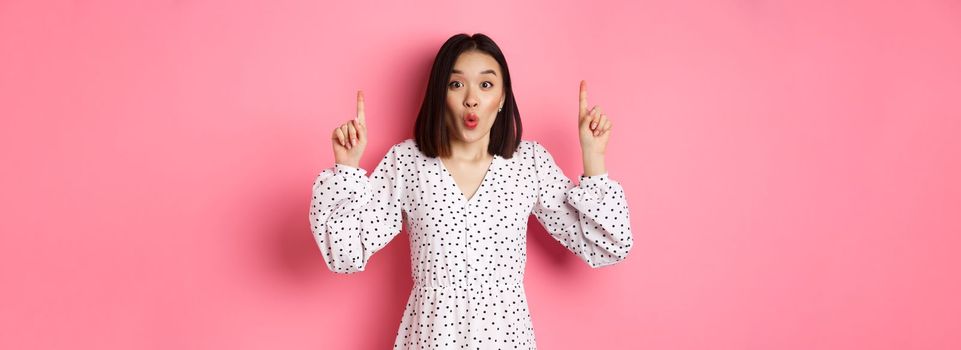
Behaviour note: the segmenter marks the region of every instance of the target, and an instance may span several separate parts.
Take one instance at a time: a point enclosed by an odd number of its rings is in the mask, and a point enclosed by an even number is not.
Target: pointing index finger
[[[580,115],[584,116],[587,112],[588,107],[587,94],[587,85],[586,80],[581,80],[580,84],[579,93],[579,111]]]
[[[362,124],[366,125],[365,121],[365,117],[364,96],[362,90],[358,90],[357,97],[357,121]]]

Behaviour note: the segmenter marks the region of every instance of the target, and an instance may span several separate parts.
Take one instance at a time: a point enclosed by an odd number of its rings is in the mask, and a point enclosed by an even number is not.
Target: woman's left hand
[[[579,104],[579,135],[582,152],[585,157],[603,157],[610,137],[612,125],[611,121],[603,112],[599,106],[594,106],[588,110],[587,91],[587,84],[583,79],[580,83]]]

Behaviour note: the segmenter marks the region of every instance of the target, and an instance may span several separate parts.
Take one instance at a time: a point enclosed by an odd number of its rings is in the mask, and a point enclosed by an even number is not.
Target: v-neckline
[[[495,168],[499,156],[495,154],[492,159],[479,185],[470,198],[467,198],[448,169],[439,156],[435,158],[443,172],[447,174],[447,177],[450,181],[458,198],[466,204],[471,204],[480,194],[491,173]]]

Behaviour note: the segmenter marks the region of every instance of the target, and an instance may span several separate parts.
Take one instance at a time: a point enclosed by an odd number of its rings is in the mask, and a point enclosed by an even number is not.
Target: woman
[[[444,348],[494,349],[537,348],[523,284],[526,257],[526,227],[532,212],[550,235],[592,267],[606,266],[625,259],[632,245],[628,207],[622,186],[608,177],[603,160],[612,124],[598,107],[588,109],[586,83],[581,81],[578,123],[584,166],[579,185],[574,187],[545,148],[535,141],[521,140],[521,121],[505,59],[497,45],[484,34],[457,34],[445,42],[435,59],[412,139],[394,144],[369,176],[358,166],[368,140],[362,91],[357,94],[357,117],[332,131],[335,165],[321,172],[314,183],[310,215],[312,231],[329,269],[342,274],[363,271],[370,257],[401,232],[403,220],[408,225],[414,285],[395,339],[394,349]]]

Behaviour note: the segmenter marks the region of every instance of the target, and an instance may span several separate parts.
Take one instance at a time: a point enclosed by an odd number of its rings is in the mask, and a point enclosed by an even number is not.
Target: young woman
[[[414,138],[394,144],[369,176],[358,164],[368,142],[363,93],[357,92],[357,117],[333,130],[332,143],[336,164],[320,173],[314,182],[310,216],[312,231],[329,269],[342,274],[363,271],[370,257],[400,233],[406,220],[409,237],[414,285],[395,339],[394,349],[535,349],[535,338],[523,284],[526,259],[526,228],[531,212],[550,235],[592,267],[606,266],[625,259],[633,245],[627,203],[622,186],[607,176],[603,156],[613,125],[598,107],[588,108],[586,82],[580,84],[578,123],[584,170],[577,187],[566,177],[547,150],[540,143],[521,139],[521,121],[505,59],[499,48],[488,36],[459,34],[447,40],[437,54],[431,70],[427,90],[414,129]]]

